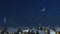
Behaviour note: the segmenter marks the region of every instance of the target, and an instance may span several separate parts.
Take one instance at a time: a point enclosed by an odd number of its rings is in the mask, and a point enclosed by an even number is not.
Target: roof
[[[60,27],[58,27],[57,26],[56,31],[60,31]]]
[[[19,30],[16,28],[8,28],[7,31],[10,32],[17,32]]]
[[[26,29],[28,30],[23,30],[23,32],[28,32],[30,30]]]
[[[39,34],[45,34],[45,32],[44,31],[38,30]]]
[[[55,31],[51,30],[50,29],[50,34],[55,34]]]

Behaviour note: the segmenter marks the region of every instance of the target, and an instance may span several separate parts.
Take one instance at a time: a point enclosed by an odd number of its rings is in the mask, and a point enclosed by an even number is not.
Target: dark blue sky
[[[37,24],[41,22],[41,23],[47,22],[48,24],[60,24],[60,2],[59,2],[60,0],[0,0],[0,23],[2,26],[4,23],[3,23],[3,20],[2,20],[5,15],[7,17],[7,23],[10,26],[10,25],[14,25],[15,27],[16,25],[25,25],[26,23],[27,25],[34,25]],[[41,12],[41,10],[44,8],[44,5],[46,7],[46,10],[44,11],[45,13],[42,14],[47,14],[47,16],[46,15],[44,15],[44,17],[43,16],[41,16],[42,13]],[[47,13],[46,13],[47,12]]]

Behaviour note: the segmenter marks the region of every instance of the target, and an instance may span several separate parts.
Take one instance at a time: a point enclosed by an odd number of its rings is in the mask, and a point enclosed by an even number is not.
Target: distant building
[[[7,27],[3,27],[1,31],[1,34],[9,34],[7,30]]]
[[[10,28],[12,27],[8,28],[7,30],[9,33],[10,34],[17,34],[17,30],[19,29],[15,28]]]
[[[36,34],[40,34],[39,33],[37,29]]]
[[[50,29],[50,34],[56,34],[56,32],[55,31]]]
[[[23,29],[23,34],[28,34],[29,33],[29,29],[28,28],[24,28],[26,29]]]
[[[42,30],[43,31],[39,30],[38,30],[39,34],[47,34]]]
[[[56,30],[56,34],[60,34],[60,27],[57,27]]]
[[[28,34],[31,34],[29,29]]]
[[[22,34],[23,32],[21,28],[18,28],[17,34]]]
[[[31,34],[35,34],[34,29],[33,31],[32,29]]]
[[[44,30],[46,34],[50,34],[50,30],[46,28],[44,29],[46,30]]]

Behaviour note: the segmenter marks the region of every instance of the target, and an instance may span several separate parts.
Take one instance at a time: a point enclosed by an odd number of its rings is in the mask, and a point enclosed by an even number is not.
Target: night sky
[[[1,26],[4,25],[3,18],[6,17],[7,19],[7,25],[10,26],[19,26],[30,25],[28,26],[32,25],[36,25],[40,23],[45,24],[45,23],[52,24],[60,24],[60,1],[59,3],[60,0],[0,0],[0,24]],[[41,10],[45,7],[46,7],[44,11],[42,13]],[[42,17],[42,15],[43,15],[43,16]]]

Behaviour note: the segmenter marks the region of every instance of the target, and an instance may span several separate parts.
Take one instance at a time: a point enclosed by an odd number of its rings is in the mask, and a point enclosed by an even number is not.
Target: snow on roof
[[[28,29],[24,30],[22,31],[24,32],[28,32],[30,30]]]
[[[55,34],[55,31],[51,30],[50,29],[50,34]]]

